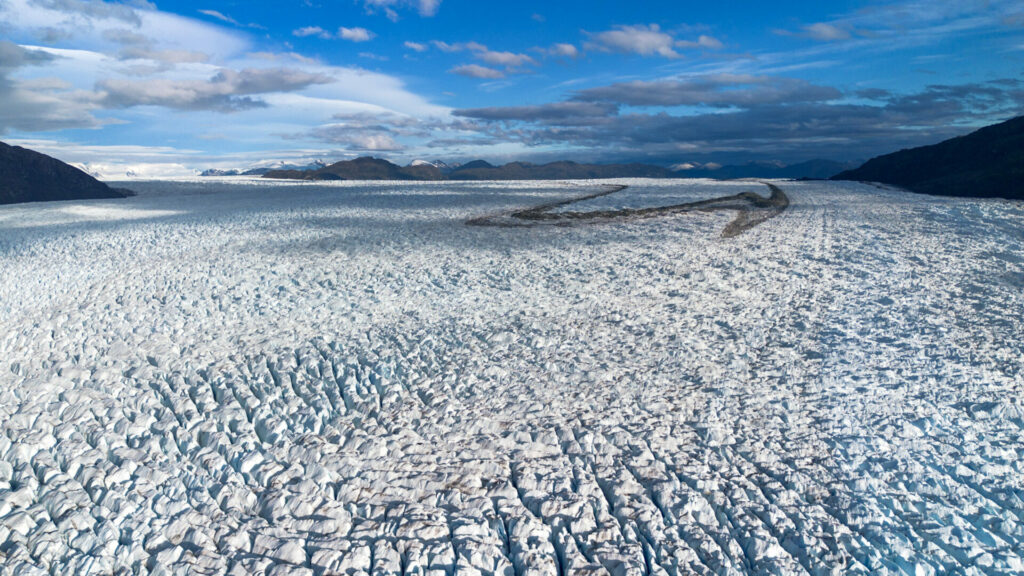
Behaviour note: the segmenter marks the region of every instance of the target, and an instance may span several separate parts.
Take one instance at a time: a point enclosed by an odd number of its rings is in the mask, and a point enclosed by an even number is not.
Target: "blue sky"
[[[364,0],[268,2],[185,0],[123,3],[79,0],[0,0],[0,139],[33,147],[102,174],[176,175],[210,167],[243,167],[282,161],[298,163],[373,155],[404,163],[416,158],[462,161],[479,157],[494,162],[517,160],[643,161],[665,165],[762,161],[796,162],[816,158],[858,160],[903,147],[933,142],[1020,114],[1024,105],[1024,0],[785,2],[474,2],[459,0]]]

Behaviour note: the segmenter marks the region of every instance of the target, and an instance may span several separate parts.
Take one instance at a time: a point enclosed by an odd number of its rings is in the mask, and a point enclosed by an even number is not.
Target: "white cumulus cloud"
[[[675,49],[676,40],[669,34],[662,31],[657,24],[645,25],[619,26],[612,30],[591,34],[588,47],[602,51],[650,56],[661,56],[667,58],[678,58],[682,57]]]
[[[374,38],[376,34],[364,28],[358,27],[350,28],[344,27],[340,27],[338,31],[338,37],[344,40],[355,42],[366,42]]]

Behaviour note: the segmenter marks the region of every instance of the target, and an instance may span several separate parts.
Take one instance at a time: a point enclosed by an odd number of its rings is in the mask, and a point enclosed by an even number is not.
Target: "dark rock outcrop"
[[[872,159],[859,168],[836,175],[832,180],[852,180],[876,182],[898,186],[914,192],[947,196],[980,197],[999,197],[1024,201],[1024,115],[999,124],[983,128],[967,135],[929,146],[904,150]]]
[[[132,195],[130,191],[112,188],[79,169],[46,155],[27,149],[0,142],[0,204],[65,200],[121,198]]]

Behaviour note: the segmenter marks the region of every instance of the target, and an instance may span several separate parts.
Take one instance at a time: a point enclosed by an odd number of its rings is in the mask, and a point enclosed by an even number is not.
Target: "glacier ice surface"
[[[465,227],[466,219],[574,196],[600,183],[292,183],[239,179],[132,182],[137,198],[0,207],[0,574],[469,574],[514,576],[576,574],[1019,574],[1024,572],[1024,321],[1024,209],[1019,203],[926,197],[854,183],[776,182],[790,198],[789,210],[733,239],[719,237],[732,216],[726,212],[522,229]],[[573,209],[632,208],[734,194],[756,183],[624,180],[631,188]]]

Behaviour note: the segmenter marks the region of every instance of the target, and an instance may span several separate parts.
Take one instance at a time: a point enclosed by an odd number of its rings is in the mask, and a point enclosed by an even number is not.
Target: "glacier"
[[[721,237],[736,214],[724,211],[596,220],[553,226],[466,226],[467,222],[588,194],[610,184],[630,187],[563,210],[621,210],[678,204],[744,192],[767,193],[764,183],[697,180],[633,180],[561,182],[307,183],[236,178],[131,182],[139,196],[123,200],[0,206],[0,574],[539,575],[830,574],[1021,574],[1024,565],[1024,205],[1008,201],[936,198],[860,183],[771,181],[790,199],[787,210],[733,237]]]

